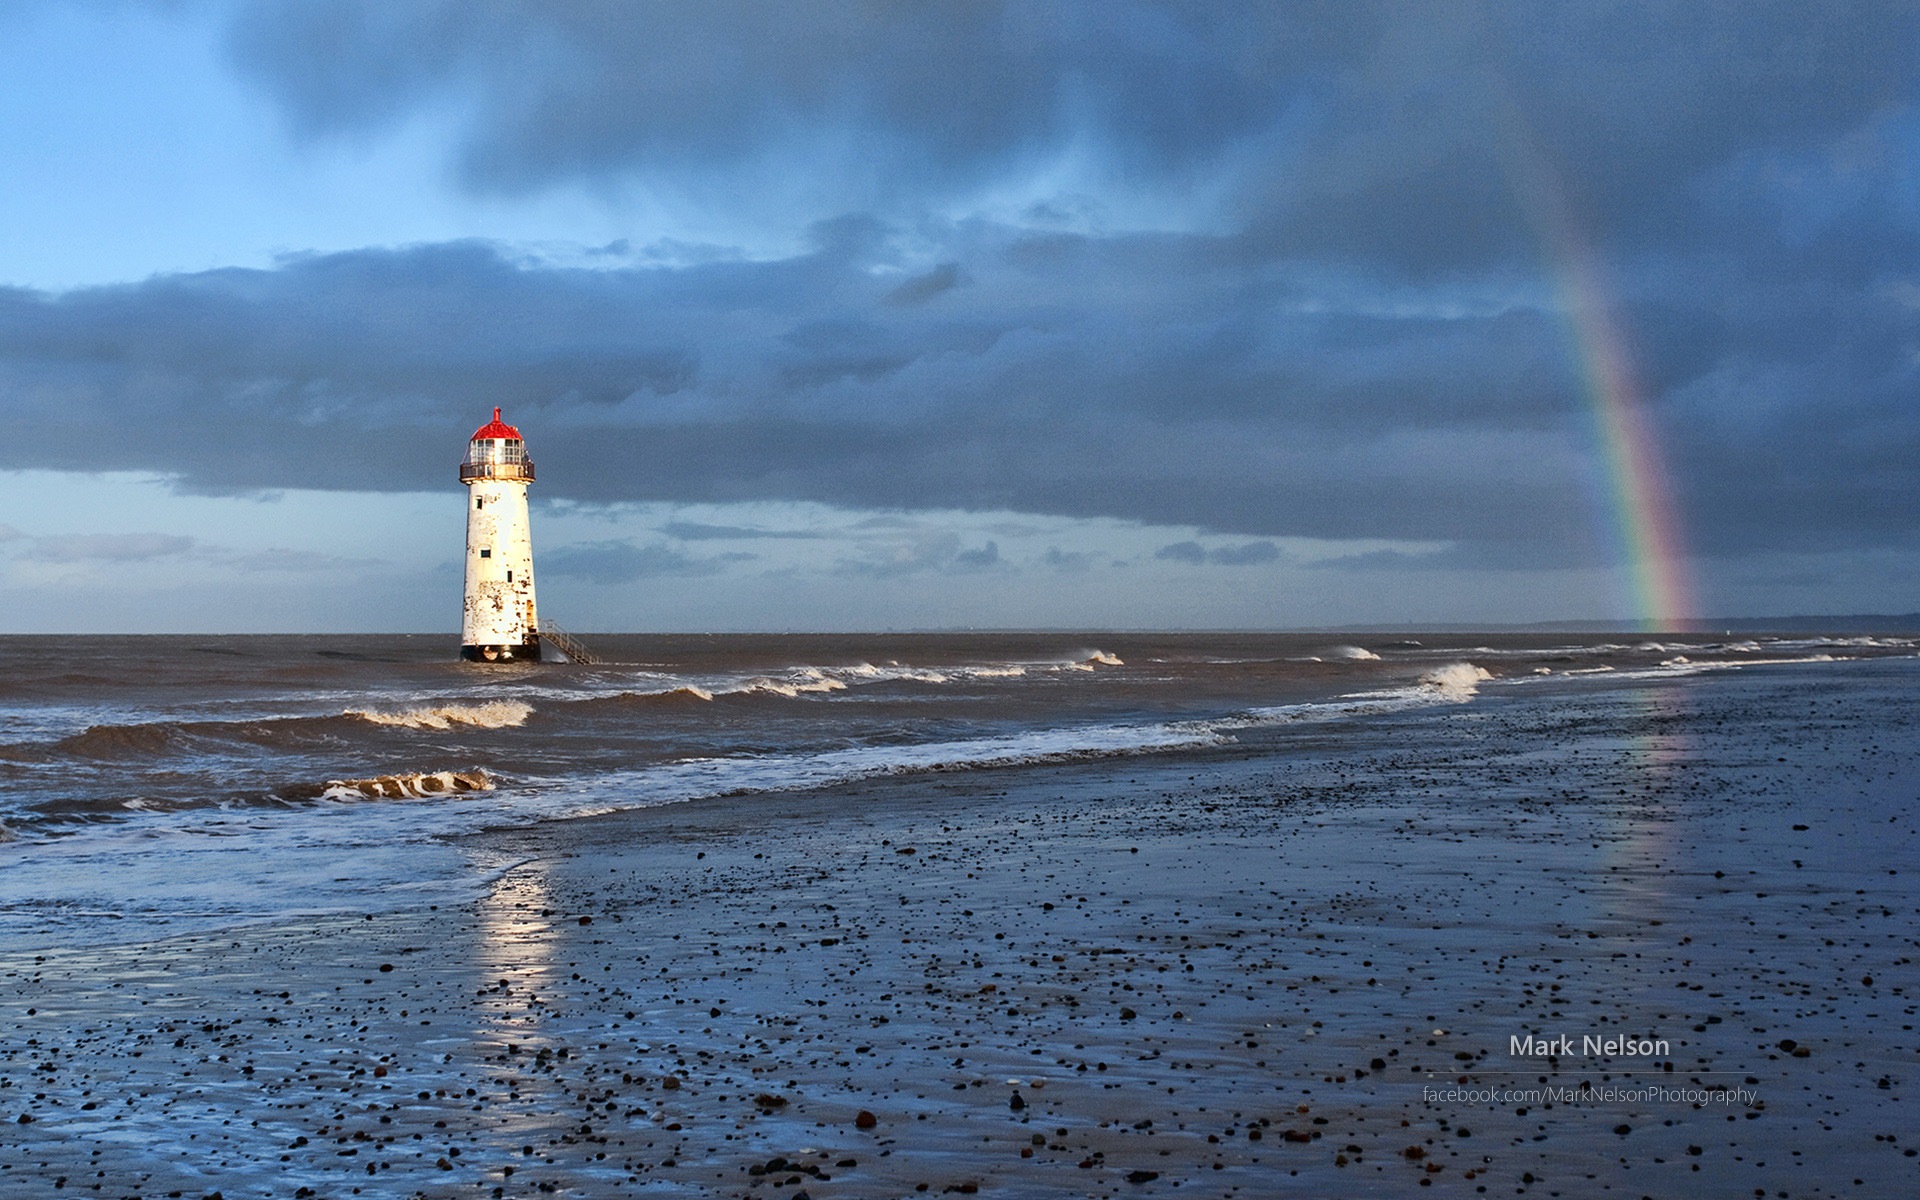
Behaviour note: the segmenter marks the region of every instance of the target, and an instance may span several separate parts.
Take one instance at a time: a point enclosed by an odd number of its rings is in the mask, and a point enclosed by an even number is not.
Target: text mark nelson
[[[1565,1034],[1543,1037],[1529,1034],[1510,1036],[1509,1055],[1519,1057],[1602,1056],[1652,1057],[1670,1055],[1670,1043],[1665,1038],[1638,1038],[1630,1036],[1606,1036],[1584,1035],[1578,1039],[1578,1049],[1574,1035]]]

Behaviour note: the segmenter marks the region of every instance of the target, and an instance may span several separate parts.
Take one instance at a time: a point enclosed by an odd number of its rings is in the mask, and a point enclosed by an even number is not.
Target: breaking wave
[[[383,799],[415,799],[494,790],[495,784],[490,774],[483,769],[464,771],[445,771],[426,773],[402,773],[359,779],[329,781],[319,793],[319,799],[341,801]]]
[[[1357,646],[1349,645],[1338,645],[1323,652],[1324,657],[1338,660],[1353,661],[1379,661],[1381,656],[1373,652]]]
[[[715,694],[764,693],[796,698],[803,694],[814,694],[845,690],[848,683],[831,676],[819,668],[808,667],[789,672],[785,679],[766,676],[751,677],[736,687],[723,689]]]
[[[370,709],[348,709],[343,715],[383,726],[423,729],[446,730],[458,725],[492,729],[521,726],[533,712],[532,706],[512,699],[473,703],[452,703],[415,707],[393,711]]]
[[[1425,688],[1431,689],[1447,700],[1454,702],[1465,702],[1477,694],[1479,684],[1494,679],[1493,675],[1485,669],[1466,662],[1458,662],[1432,669],[1420,676],[1419,683]]]

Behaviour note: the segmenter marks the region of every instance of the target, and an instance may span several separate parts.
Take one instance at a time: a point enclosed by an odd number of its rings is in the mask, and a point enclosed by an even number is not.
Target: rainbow
[[[1577,353],[1609,491],[1610,531],[1620,560],[1626,564],[1631,606],[1643,630],[1681,629],[1696,614],[1676,507],[1657,437],[1648,418],[1627,342],[1606,298],[1598,266],[1587,252],[1560,255],[1563,268],[1556,275],[1562,306]]]
[[[1598,255],[1583,235],[1562,190],[1523,130],[1508,126],[1506,170],[1521,205],[1543,240],[1562,315],[1582,380],[1602,461],[1606,537],[1625,568],[1629,609],[1644,631],[1685,629],[1698,614],[1674,496],[1656,432],[1648,416],[1628,340],[1614,311]]]

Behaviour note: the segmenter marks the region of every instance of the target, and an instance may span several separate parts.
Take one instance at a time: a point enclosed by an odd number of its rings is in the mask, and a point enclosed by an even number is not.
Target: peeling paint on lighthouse
[[[495,407],[492,421],[475,431],[458,475],[469,491],[461,657],[471,661],[536,661],[542,657],[536,612],[527,489],[534,478],[534,467],[518,429],[501,421],[501,410]]]

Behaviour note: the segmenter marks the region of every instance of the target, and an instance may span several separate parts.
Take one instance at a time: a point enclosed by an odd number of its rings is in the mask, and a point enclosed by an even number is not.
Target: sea
[[[1290,737],[1338,738],[1344,725],[1414,709],[1660,685],[1703,673],[1789,667],[1803,671],[1866,657],[1915,656],[1914,637],[1499,634],[1447,635],[968,633],[833,635],[603,635],[587,639],[598,662],[483,665],[457,661],[457,640],[444,635],[0,637],[0,944],[14,949],[138,941],[310,914],[369,912],[456,902],[478,894],[518,861],[479,831],[723,797],[746,813],[780,793],[864,780],[1284,743]]]

